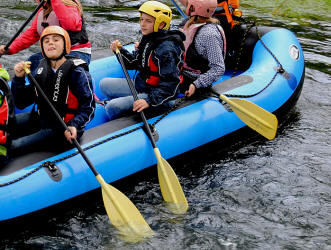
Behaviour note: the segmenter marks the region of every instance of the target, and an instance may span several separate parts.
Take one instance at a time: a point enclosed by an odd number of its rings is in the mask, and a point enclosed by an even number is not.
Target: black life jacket
[[[6,150],[9,146],[11,142],[11,134],[13,126],[15,122],[15,113],[14,102],[12,94],[9,86],[7,82],[4,78],[0,77],[0,156],[6,156]],[[1,152],[4,152],[5,155],[2,155]]]
[[[82,17],[82,27],[80,31],[73,31],[67,30],[68,33],[70,37],[71,43],[72,45],[79,44],[84,44],[88,42],[88,34],[87,34],[85,22],[83,16]]]
[[[178,31],[160,31],[158,32],[154,32],[148,35],[143,36],[139,44],[138,51],[138,69],[140,72],[140,76],[149,84],[153,86],[157,86],[160,80],[159,70],[158,65],[155,64],[152,58],[152,54],[155,48],[160,44],[165,41],[173,41],[180,46],[184,54],[185,48],[184,50],[183,40],[185,40],[185,36],[182,32]]]
[[[191,44],[188,47],[186,53],[186,57],[185,59],[186,65],[195,70],[199,70],[201,74],[205,73],[206,72],[210,69],[208,59],[201,56],[198,52],[195,46],[195,40],[197,35],[201,29],[205,25],[202,25],[197,28],[192,40]],[[208,25],[215,25],[221,36],[222,37],[224,46],[223,51],[223,56],[225,56],[226,52],[226,43],[225,36],[222,30],[222,27],[219,27],[215,24],[205,24]]]
[[[223,19],[220,17],[225,17],[227,21],[228,24],[230,24],[231,28],[235,25],[236,25],[242,15],[242,13],[239,9],[238,11],[239,5],[239,0],[218,0],[218,4],[216,9],[214,13],[214,16],[220,19]]]
[[[80,59],[68,59],[59,67],[55,73],[51,67],[49,61],[46,59],[42,59],[38,67],[37,72],[35,77],[38,82],[46,95],[50,101],[54,106],[60,115],[66,123],[74,117],[79,105],[79,100],[73,94],[70,90],[70,84],[72,72],[76,67],[81,66],[88,70],[86,62]],[[57,119],[53,116],[49,115],[52,111],[42,97],[38,90],[36,89],[37,97],[38,111],[41,117],[45,120],[51,122]]]
[[[238,9],[239,7],[239,0],[218,0],[218,5],[213,16],[216,18],[220,21],[220,25],[223,27],[226,37],[229,42],[229,49],[232,45],[232,32],[233,28],[237,26],[240,22],[242,19],[242,12]]]

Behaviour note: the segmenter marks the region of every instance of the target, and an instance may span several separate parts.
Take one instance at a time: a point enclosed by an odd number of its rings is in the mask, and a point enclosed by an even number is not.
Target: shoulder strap
[[[72,58],[74,59],[69,59],[67,60],[71,60],[73,64],[74,67],[78,67],[79,66],[83,67],[85,70],[89,71],[89,69],[88,65],[83,59],[77,58]]]
[[[227,48],[227,43],[225,33],[223,28],[221,27],[223,26],[217,25],[216,25],[222,37],[223,41],[223,55],[225,59]]]

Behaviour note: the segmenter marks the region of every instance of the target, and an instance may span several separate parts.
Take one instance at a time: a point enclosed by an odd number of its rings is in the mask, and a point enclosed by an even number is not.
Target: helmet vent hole
[[[195,8],[192,4],[189,9],[189,15],[191,15],[191,13],[195,11]]]

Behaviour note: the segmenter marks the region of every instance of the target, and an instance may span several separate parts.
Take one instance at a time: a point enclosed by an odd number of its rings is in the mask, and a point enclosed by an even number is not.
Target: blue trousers
[[[35,114],[28,112],[26,113],[21,113],[16,115],[16,123],[14,131],[16,131],[12,135],[12,141],[10,149],[11,152],[15,152],[17,150],[23,150],[31,147],[32,146],[51,146],[58,145],[61,147],[65,148],[69,146],[64,136],[64,129],[60,126],[51,128]]]
[[[105,78],[100,81],[99,86],[102,92],[106,97],[108,101],[105,107],[108,116],[110,120],[112,120],[122,116],[132,111],[133,107],[134,100],[127,82],[125,78]],[[140,100],[147,97],[147,93],[141,93],[137,95]]]
[[[134,99],[131,92],[126,79],[124,78],[105,78],[100,81],[99,86],[101,91],[106,97],[108,101],[105,106],[106,112],[110,120],[112,120],[125,115],[132,111],[133,107]],[[151,107],[145,110],[148,112],[153,112],[164,111],[169,109],[175,105],[176,100],[170,100],[161,106],[155,107],[156,108]],[[138,93],[138,99],[144,99],[149,95],[146,93]]]

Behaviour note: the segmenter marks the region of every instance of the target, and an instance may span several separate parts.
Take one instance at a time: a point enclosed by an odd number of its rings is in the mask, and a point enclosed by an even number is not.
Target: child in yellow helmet
[[[166,5],[157,1],[147,1],[139,7],[140,17],[140,27],[142,38],[140,42],[136,44],[136,50],[132,53],[121,46],[118,40],[113,41],[110,46],[111,50],[115,51],[117,46],[123,56],[125,66],[129,69],[135,69],[139,71],[135,80],[135,87],[138,93],[139,100],[135,102],[125,78],[105,78],[100,81],[100,89],[107,98],[107,100],[105,108],[109,119],[114,119],[131,111],[140,112],[145,109],[152,110],[165,110],[171,108],[175,103],[181,81],[180,73],[184,60],[184,48],[183,41],[186,38],[182,32],[168,30],[172,17],[171,9]]]

